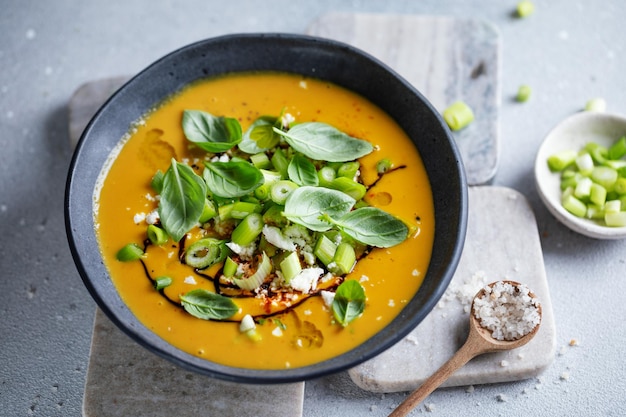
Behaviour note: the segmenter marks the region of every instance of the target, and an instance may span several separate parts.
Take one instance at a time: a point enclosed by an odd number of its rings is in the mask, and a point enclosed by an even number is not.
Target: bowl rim
[[[179,48],[155,61],[126,82],[102,105],[87,125],[80,138],[72,157],[67,177],[64,206],[66,231],[71,253],[82,281],[99,307],[114,324],[138,343],[154,353],[186,369],[228,381],[250,383],[284,383],[304,381],[349,369],[381,353],[399,341],[414,329],[433,308],[446,290],[459,262],[466,236],[468,209],[467,181],[460,155],[450,131],[440,115],[432,105],[419,91],[387,65],[363,51],[347,44],[333,40],[311,36],[282,33],[246,33],[219,36],[198,41]],[[440,248],[440,253],[433,253],[423,284],[408,305],[419,303],[419,308],[409,315],[407,306],[382,330],[360,345],[347,352],[327,360],[303,367],[277,370],[261,370],[226,366],[186,353],[161,339],[144,326],[124,304],[111,281],[100,255],[93,216],[95,178],[111,155],[102,156],[102,149],[93,142],[106,129],[110,127],[108,152],[123,138],[118,126],[111,125],[105,116],[114,117],[117,113],[110,114],[118,102],[128,102],[132,105],[123,111],[133,114],[140,110],[145,115],[146,108],[136,109],[132,88],[144,88],[148,84],[156,84],[175,77],[172,73],[164,74],[161,67],[170,68],[190,55],[204,49],[222,47],[228,43],[247,43],[254,42],[274,48],[291,45],[296,52],[308,48],[331,57],[335,55],[367,63],[375,71],[388,74],[402,90],[410,93],[410,98],[426,108],[438,132],[446,141],[449,163],[457,172],[447,172],[440,180],[452,188],[451,192],[435,203],[451,214],[444,223],[438,216],[444,216],[435,210],[436,222],[433,249]],[[163,88],[159,84],[155,87],[162,100],[179,91],[191,81],[187,79],[176,87]],[[313,66],[309,74],[300,74],[331,81]],[[203,68],[197,79],[210,77]],[[437,146],[433,143],[425,139],[423,147]],[[426,280],[431,276],[440,277],[436,283]],[[127,133],[132,122],[122,128]],[[97,169],[93,167],[92,159],[98,162]],[[452,238],[444,242],[444,234]],[[434,193],[433,178],[429,178]],[[412,137],[415,146],[419,149],[417,141]],[[151,103],[152,107],[158,104],[158,100]],[[392,115],[405,131],[404,126]],[[273,71],[290,72],[281,69]],[[377,104],[376,100],[366,97]]]
[[[558,123],[548,132],[539,148],[536,156],[534,169],[535,183],[540,198],[550,213],[560,222],[573,231],[591,238],[616,240],[626,238],[626,227],[611,227],[602,225],[593,220],[580,218],[568,212],[561,204],[560,176],[550,171],[547,164],[547,158],[555,152],[570,149],[577,151],[589,141],[594,141],[601,144],[608,145],[626,134],[626,118],[620,115],[602,112],[581,111],[567,117]]]

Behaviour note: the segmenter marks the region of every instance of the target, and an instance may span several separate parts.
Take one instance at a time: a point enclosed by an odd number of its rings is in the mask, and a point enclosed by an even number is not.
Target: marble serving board
[[[419,386],[454,354],[464,342],[469,330],[469,313],[472,296],[485,284],[504,279],[525,283],[537,296],[542,306],[543,318],[538,334],[527,345],[510,351],[486,354],[475,358],[451,376],[442,386],[471,385],[519,380],[537,376],[553,362],[556,348],[556,334],[554,317],[537,226],[533,211],[524,196],[515,190],[503,187],[478,186],[469,188],[469,209],[467,237],[460,263],[448,288],[438,304],[418,327],[400,342],[380,355],[350,370],[349,375],[358,386],[371,392],[393,392],[413,390]]]
[[[337,40],[357,47],[374,56],[395,70],[421,92],[440,113],[453,102],[461,99],[473,109],[475,120],[468,127],[453,133],[463,161],[469,185],[483,185],[491,182],[497,170],[499,139],[500,77],[500,35],[495,26],[482,20],[445,17],[409,15],[343,13],[330,13],[316,20],[308,29],[308,34]]]

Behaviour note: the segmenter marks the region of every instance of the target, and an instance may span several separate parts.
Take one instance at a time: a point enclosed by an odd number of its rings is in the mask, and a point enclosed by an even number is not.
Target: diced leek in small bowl
[[[619,239],[626,238],[626,117],[600,112],[580,112],[569,117],[560,123],[548,133],[537,154],[535,165],[535,180],[540,197],[550,212],[562,223],[572,230],[589,237],[600,239]]]

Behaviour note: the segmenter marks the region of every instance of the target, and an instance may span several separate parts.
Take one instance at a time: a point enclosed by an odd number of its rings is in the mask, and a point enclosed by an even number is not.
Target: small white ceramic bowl
[[[616,115],[598,112],[580,112],[565,119],[550,131],[538,151],[535,163],[535,180],[538,192],[549,211],[561,222],[572,230],[586,236],[598,239],[621,239],[626,238],[626,227],[613,227],[605,226],[596,221],[576,217],[564,209],[561,203],[560,175],[549,170],[547,163],[548,157],[560,151],[571,149],[577,151],[581,149],[586,143],[592,141],[605,146],[609,146],[621,137],[626,135],[626,118]]]

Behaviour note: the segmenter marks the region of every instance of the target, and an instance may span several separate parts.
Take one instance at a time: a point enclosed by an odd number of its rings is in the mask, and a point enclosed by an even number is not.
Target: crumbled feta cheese
[[[134,215],[133,220],[135,224],[138,224],[142,222],[146,219],[146,214],[142,212],[143,213],[138,213]]]
[[[318,267],[304,268],[298,275],[291,279],[290,284],[291,287],[296,290],[304,293],[308,293],[312,289],[316,288],[317,281],[319,277],[324,273],[323,269]]]
[[[229,242],[225,244],[235,253],[239,255],[244,260],[251,260],[253,257],[256,250],[256,243],[251,243],[250,245],[244,246],[239,245],[233,242]]]
[[[146,200],[151,201],[149,202],[153,202],[156,201],[156,197],[155,197],[151,194],[150,193],[146,193],[145,196]]]
[[[196,283],[196,281],[194,277],[192,276],[187,276],[186,278],[185,276],[184,283],[186,284],[195,285]]]
[[[369,281],[369,277],[365,275],[362,275],[359,280],[359,282],[365,282]]]
[[[415,268],[412,272],[412,276],[417,277],[420,275],[420,271],[419,271],[416,269]]]
[[[272,332],[272,335],[277,337],[281,337],[283,334],[282,329],[281,331],[280,327],[276,327]]]
[[[390,307],[394,307],[395,305],[395,301],[392,299],[390,299],[388,303],[389,308]]]
[[[292,241],[284,237],[281,232],[279,228],[272,226],[264,225],[262,232],[268,242],[273,245],[280,249],[288,251],[295,251],[296,247]]]
[[[325,305],[330,309],[334,301],[335,293],[333,292],[323,290],[320,293],[320,294]]]
[[[160,220],[160,216],[159,215],[158,210],[155,209],[149,213],[148,214],[145,219],[146,223],[152,225],[156,224]]]

